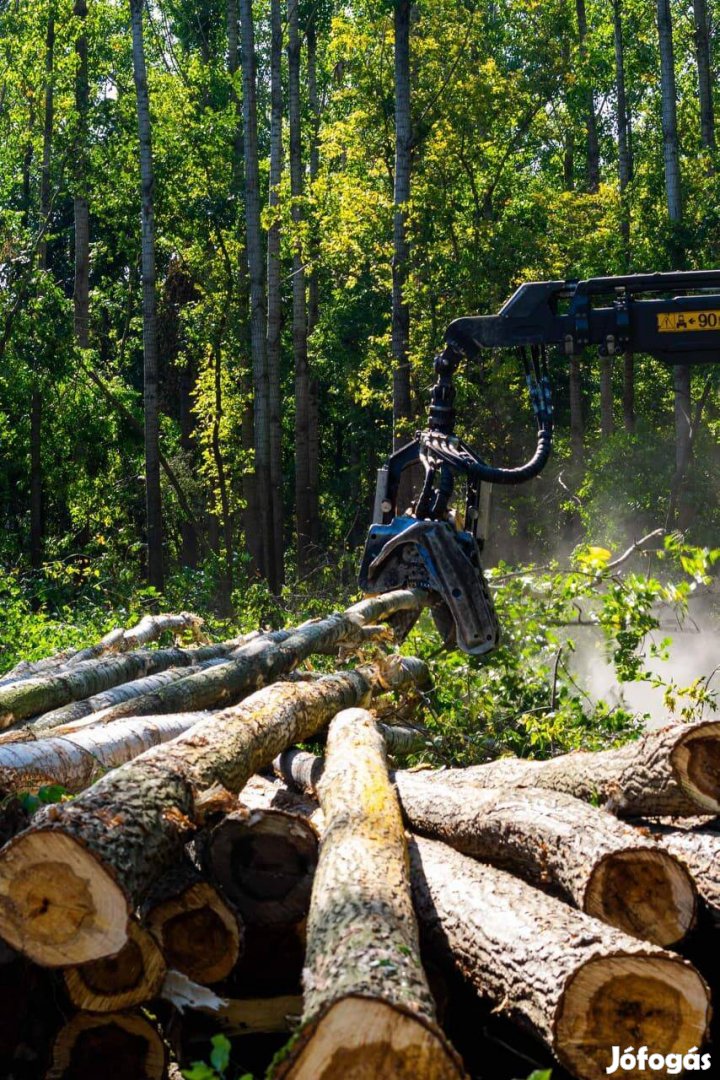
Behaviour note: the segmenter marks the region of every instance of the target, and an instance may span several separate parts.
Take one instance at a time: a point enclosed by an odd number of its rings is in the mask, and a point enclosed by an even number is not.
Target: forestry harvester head
[[[378,474],[375,508],[359,575],[360,588],[372,595],[399,588],[416,587],[430,591],[437,598],[432,613],[445,645],[477,656],[490,652],[499,642],[499,626],[480,561],[484,494],[492,484],[517,485],[538,476],[550,456],[552,441],[552,402],[546,350],[553,345],[567,358],[582,353],[587,346],[598,346],[601,355],[629,352],[646,352],[669,364],[720,362],[720,269],[594,278],[580,281],[531,282],[521,285],[496,315],[455,319],[446,332],[444,349],[434,360],[437,379],[432,391],[427,427],[392,455]],[[454,433],[455,414],[453,376],[464,356],[472,360],[486,349],[516,349],[522,362],[537,427],[537,444],[533,458],[518,468],[491,467]],[[423,481],[405,510],[401,509],[403,474],[414,466],[423,469]],[[464,526],[459,530],[450,503],[458,473],[466,478]],[[397,630],[405,635],[416,617],[398,616]]]

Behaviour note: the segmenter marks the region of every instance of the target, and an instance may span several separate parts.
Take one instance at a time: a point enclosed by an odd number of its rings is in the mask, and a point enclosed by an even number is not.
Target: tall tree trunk
[[[30,411],[30,562],[33,569],[39,569],[43,560],[43,535],[42,426],[43,400],[40,373],[33,369]],[[48,267],[47,246],[47,227],[51,209],[51,189],[50,178],[54,116],[54,61],[55,39],[55,4],[51,4],[48,16],[45,46],[45,89],[42,162],[40,192],[40,214],[42,227],[45,231],[38,248],[40,271],[46,271]]]
[[[600,160],[593,86],[591,81],[587,89],[587,107],[586,120],[587,142],[587,190],[591,193],[597,193],[600,181]],[[576,7],[581,61],[584,69],[583,76],[588,79],[586,42],[587,36],[587,22],[585,0],[576,0]]]
[[[288,0],[289,125],[292,219],[294,226],[293,247],[293,346],[295,365],[295,484],[298,570],[301,575],[309,569],[312,540],[312,484],[310,472],[310,378],[307,349],[307,321],[305,273],[300,231],[304,215],[302,206],[303,186],[301,139],[300,64],[299,0]]]
[[[624,427],[626,432],[631,433],[635,432],[635,390],[634,367],[634,354],[631,352],[626,352],[624,356],[623,383],[623,413]]]
[[[250,326],[254,400],[254,429],[256,496],[261,537],[260,570],[265,577],[269,576],[273,533],[269,467],[270,453],[268,378],[266,348],[266,306],[263,247],[260,214],[260,193],[257,124],[257,89],[255,41],[252,0],[240,0],[240,16],[242,55],[245,189],[245,207],[248,265],[250,284]]]
[[[613,357],[604,355],[600,360],[600,397],[601,419],[601,437],[605,439],[609,438],[613,431],[614,427],[613,404]]]
[[[310,486],[310,532],[312,545],[317,549],[320,539],[319,496],[320,445],[319,386],[317,379],[312,379],[310,384],[308,445]],[[317,39],[316,10],[312,9],[307,26],[307,66],[308,100],[310,112],[310,127],[309,176],[311,188],[317,177],[319,169],[319,139],[320,107],[317,84]],[[309,237],[309,251],[310,271],[308,281],[308,313],[307,317],[308,335],[312,334],[319,318],[319,285],[317,269],[318,247],[315,222],[311,219]]]
[[[88,45],[85,24],[87,13],[86,0],[75,0],[74,13],[80,20],[75,43],[76,59],[75,98],[77,133],[75,146],[74,197],[75,261],[74,276],[74,323],[76,342],[81,349],[89,347],[89,211],[87,193],[87,155],[89,86],[88,81]]]
[[[618,170],[621,207],[621,227],[624,246],[624,257],[625,269],[628,269],[630,258],[630,228],[629,207],[627,197],[627,188],[631,178],[632,169],[629,134],[629,121],[626,92],[622,14],[622,0],[613,0],[613,23],[616,81],[617,112],[616,117],[618,148]]]
[[[142,22],[143,0],[130,0],[132,31],[133,67],[136,92],[140,159],[142,242],[141,256],[143,291],[144,403],[147,540],[147,577],[149,585],[161,591],[164,584],[162,510],[160,479],[159,438],[157,314],[155,251],[154,195],[154,173],[152,153],[151,126]]]
[[[283,37],[281,0],[271,0],[271,41],[270,70],[271,90],[270,162],[268,202],[271,218],[267,239],[267,355],[270,457],[269,463],[273,529],[272,562],[270,569],[270,584],[274,591],[278,591],[284,580],[282,441],[281,393],[280,389],[282,308],[279,207],[283,157],[282,134],[283,106],[282,81],[282,59]]]
[[[715,149],[715,125],[712,89],[713,83],[711,67],[709,39],[709,24],[706,0],[693,0],[693,7],[695,30],[695,50],[698,76],[701,140],[704,148],[711,151]]]
[[[580,361],[579,356],[571,356],[569,366],[570,429],[572,462],[576,470],[582,469],[584,457],[584,430],[582,408],[581,376]]]
[[[661,68],[661,85],[662,121],[666,196],[669,219],[673,222],[680,222],[682,215],[681,191],[676,101],[677,96],[673,44],[670,0],[657,0],[657,15]]]
[[[403,421],[411,416],[409,357],[410,310],[404,294],[409,262],[409,247],[407,237],[407,206],[410,196],[411,145],[412,137],[410,75],[410,0],[394,0],[394,30],[395,130],[396,138],[394,188],[394,244],[392,274],[392,351],[394,368],[393,377],[393,436],[396,449],[406,438],[398,431]]]

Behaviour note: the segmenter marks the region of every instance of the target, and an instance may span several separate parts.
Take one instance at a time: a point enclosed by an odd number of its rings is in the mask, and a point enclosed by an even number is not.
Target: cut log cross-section
[[[205,880],[189,860],[184,859],[157,883],[141,909],[143,921],[159,944],[169,968],[177,970],[195,982],[202,984],[212,984],[226,978],[233,969],[244,946],[244,933],[242,921],[213,884]]]
[[[254,777],[241,792],[241,807],[226,816],[212,831],[205,844],[203,858],[209,875],[220,884],[225,894],[237,908],[246,923],[253,925],[285,925],[295,923],[307,917],[314,873],[318,858],[318,836],[306,813],[299,812],[291,799],[282,799],[283,786],[261,777]]]
[[[617,749],[595,752],[577,752],[542,761],[507,758],[476,766],[425,773],[427,781],[439,780],[502,789],[517,787],[546,788],[562,792],[599,805],[621,817],[688,816],[720,812],[720,721],[700,721],[693,724],[678,724],[645,734],[637,740]]]
[[[718,819],[682,819],[667,823],[655,822],[635,822],[652,833],[656,843],[686,865],[693,878],[699,893],[715,926],[720,926],[720,835]]]
[[[539,789],[476,789],[446,781],[425,782],[424,773],[397,771],[394,778],[406,818],[415,832],[444,842],[466,854],[508,870],[542,888],[549,888],[582,910],[637,937],[665,946],[680,942],[694,923],[697,896],[692,880],[683,865],[648,838],[611,815],[563,793]]]
[[[95,1080],[111,1071],[114,1076],[137,1080],[163,1080],[166,1074],[166,1050],[162,1038],[154,1026],[142,1014],[133,1012],[106,1014],[79,1012],[59,1032],[53,1048],[53,1059],[46,1080]]]
[[[302,1025],[288,1052],[277,1067],[275,1077],[291,1080],[325,1080],[341,1076],[372,1080],[381,1075],[410,1080],[456,1080],[464,1075],[460,1062],[437,1025],[434,1004],[420,960],[417,930],[411,899],[405,839],[399,805],[388,776],[383,740],[370,713],[357,708],[341,712],[329,726],[326,767],[318,789],[324,817],[324,832],[309,916]]]
[[[29,829],[15,837],[0,853],[0,936],[38,962],[51,966],[77,964],[118,952],[126,940],[127,915],[146,897],[154,882],[176,863],[195,824],[195,795],[218,786],[237,793],[254,773],[266,766],[287,747],[314,736],[340,709],[369,701],[373,693],[398,688],[428,677],[425,665],[411,658],[392,657],[387,661],[309,683],[277,684],[258,692],[242,703],[194,726],[190,731],[104,776],[74,800],[39,811]]]
[[[167,970],[165,960],[153,937],[132,919],[128,922],[128,940],[117,955],[65,970],[64,979],[71,1000],[78,1009],[94,1012],[111,1012],[124,1010],[148,1002],[159,994]]]
[[[709,989],[690,963],[653,945],[639,941],[572,908],[499,869],[475,861],[438,842],[416,838],[410,846],[414,902],[428,946],[439,961],[462,974],[500,1013],[527,1028],[550,1047],[562,1065],[580,1080],[604,1080],[612,1060],[612,1047],[647,1046],[660,1055],[684,1054],[692,1047],[701,1047],[706,1037],[710,1014]],[[633,1068],[622,1075],[641,1080],[645,1072]]]

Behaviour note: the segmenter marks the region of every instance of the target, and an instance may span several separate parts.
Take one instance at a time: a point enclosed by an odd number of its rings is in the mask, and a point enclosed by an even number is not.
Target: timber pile
[[[208,1053],[205,1039],[221,1030],[234,1040],[241,1071],[263,1072],[277,1049],[272,1075],[287,1080],[493,1076],[493,1024],[506,1022],[529,1035],[530,1056],[539,1067],[556,1063],[553,1076],[600,1080],[612,1059],[612,1047],[649,1047],[654,1054],[685,1054],[706,1044],[711,1006],[709,984],[682,953],[689,941],[700,957],[720,922],[720,805],[720,722],[670,726],[620,749],[535,762],[506,759],[466,769],[414,770],[397,766],[424,745],[412,711],[429,677],[424,663],[392,652],[387,618],[427,605],[428,595],[405,589],[286,631],[261,632],[213,645],[202,639],[200,619],[186,613],[151,617],[86,649],[19,666],[0,680],[0,835],[6,842],[0,851],[0,1075],[96,1078],[111,1062],[120,1078],[166,1077]],[[74,796],[32,812],[17,796],[53,784]],[[327,674],[305,669],[302,662],[316,654],[337,656],[341,664]],[[328,731],[322,754],[296,748]],[[517,1060],[507,1078],[531,1071]]]

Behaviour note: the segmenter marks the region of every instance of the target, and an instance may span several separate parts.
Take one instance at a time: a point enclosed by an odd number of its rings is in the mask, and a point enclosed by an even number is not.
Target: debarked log
[[[169,968],[179,971],[194,982],[204,985],[216,983],[227,977],[234,967],[244,947],[244,929],[242,921],[233,906],[226,901],[215,886],[204,878],[188,859],[184,858],[157,882],[140,910],[142,920],[159,945]]]
[[[513,872],[536,886],[554,891],[576,907],[636,937],[662,945],[675,944],[685,936],[695,922],[696,892],[691,876],[680,862],[636,829],[605,812],[563,793],[547,790],[477,788],[453,784],[452,779],[427,783],[424,772],[396,771],[394,778],[404,813],[412,830],[433,839],[441,840],[461,852]]]
[[[242,790],[238,809],[228,814],[212,829],[202,845],[202,860],[208,875],[218,882],[248,925],[289,925],[307,917],[313,878],[318,858],[318,835],[307,814],[300,812],[290,799],[282,798],[283,786],[261,777],[253,777]]]
[[[167,1056],[164,1043],[157,1029],[141,1013],[125,1012],[106,1014],[79,1012],[69,1020],[57,1035],[53,1049],[52,1063],[45,1080],[62,1080],[67,1077],[76,1080],[96,1080],[111,1071],[113,1076],[137,1080],[163,1080],[166,1070]]]
[[[398,802],[387,772],[384,743],[371,714],[362,709],[348,709],[334,718],[328,734],[326,768],[317,789],[324,817],[324,829],[308,924],[306,965],[303,973],[304,1009],[300,1030],[273,1074],[288,1080],[326,1080],[343,1075],[372,1080],[381,1075],[414,1080],[420,1076],[435,1080],[456,1079],[464,1075],[460,1061],[437,1024],[433,999],[421,964],[417,927],[411,899],[405,836]]]
[[[25,954],[45,965],[71,965],[117,953],[126,940],[127,915],[143,901],[155,881],[178,861],[185,842],[195,827],[195,795],[217,786],[237,794],[251,776],[289,746],[312,737],[342,708],[370,701],[373,693],[401,687],[428,676],[424,663],[410,658],[393,657],[383,662],[309,683],[277,684],[256,693],[241,704],[218,713],[172,741],[148,751],[105,776],[72,801],[39,810],[29,828],[11,840],[0,853],[0,935]]]
[[[167,968],[163,955],[151,934],[137,923],[134,919],[130,919],[128,925],[128,939],[118,954],[65,970],[63,974],[67,990],[71,1000],[78,1009],[94,1012],[115,1012],[141,1005],[151,1000],[159,994],[164,980]]]
[[[677,724],[645,734],[637,740],[617,749],[595,752],[577,752],[542,761],[506,758],[468,768],[425,772],[428,783],[435,779],[502,789],[513,787],[539,787],[560,791],[603,807],[621,817],[689,816],[720,812],[720,721],[701,721],[691,724]]]
[[[146,649],[84,661],[71,668],[32,677],[21,682],[0,686],[0,727],[8,727],[14,723],[63,706],[73,701],[84,699],[129,681],[174,667],[185,667],[227,655],[237,644],[232,642],[189,649],[172,648]]]
[[[203,712],[152,717],[146,716],[120,721],[110,725],[98,725],[74,732],[38,740],[0,745],[0,794],[38,790],[44,784],[60,784],[70,793],[80,792],[106,771],[131,760],[151,747],[173,739],[207,716]]]
[[[683,1054],[704,1044],[710,1017],[710,990],[693,966],[672,953],[633,938],[570,907],[504,871],[475,861],[438,842],[417,838],[410,843],[413,893],[423,935],[432,954],[449,968],[461,973],[501,1014],[525,1027],[549,1046],[562,1065],[581,1080],[605,1080],[612,1061],[612,1047],[650,1047],[655,1054]],[[639,1080],[647,1073],[633,1068],[623,1075]]]

